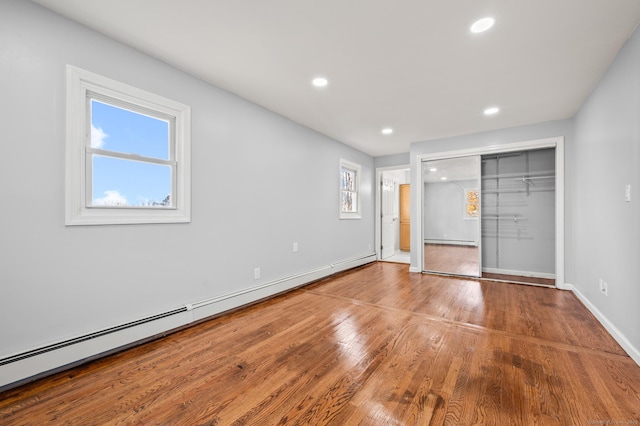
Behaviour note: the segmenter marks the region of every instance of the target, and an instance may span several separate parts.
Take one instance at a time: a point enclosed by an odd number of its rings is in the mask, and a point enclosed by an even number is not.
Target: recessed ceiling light
[[[312,84],[317,87],[323,87],[327,86],[328,82],[328,81],[326,78],[322,77],[317,77],[312,80]]]
[[[471,33],[480,33],[486,31],[491,28],[494,24],[494,19],[490,17],[486,17],[474,22],[470,28]]]
[[[434,167],[432,168],[430,168],[429,171],[432,172],[436,172],[438,169]]]
[[[444,177],[439,178],[444,181],[447,180],[447,177],[446,177],[442,176]]]
[[[382,129],[382,133],[385,135],[389,135],[393,133],[393,129],[388,127]]]
[[[498,107],[489,107],[484,110],[484,114],[488,116],[497,114],[500,110]]]

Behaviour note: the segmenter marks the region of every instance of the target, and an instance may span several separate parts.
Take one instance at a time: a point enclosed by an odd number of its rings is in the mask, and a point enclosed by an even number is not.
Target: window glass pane
[[[342,212],[357,212],[357,193],[353,192],[346,191],[342,191]]]
[[[166,165],[160,165],[95,155],[94,154],[92,164],[93,169],[91,206],[119,206],[142,207],[154,207],[159,208],[172,206],[171,193],[171,167]]]
[[[169,122],[167,121],[137,113],[92,99],[91,104],[91,146],[94,148],[167,160],[169,159]]]
[[[356,186],[356,171],[342,168],[341,186],[343,190],[352,191],[356,190],[355,184]]]

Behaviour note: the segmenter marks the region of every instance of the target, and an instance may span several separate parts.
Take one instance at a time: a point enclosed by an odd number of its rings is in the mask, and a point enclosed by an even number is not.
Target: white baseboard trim
[[[0,392],[36,379],[109,354],[148,340],[167,334],[177,329],[207,318],[293,289],[340,272],[376,261],[376,253],[371,253],[366,255],[330,264],[305,272],[265,283],[220,296],[188,304],[173,311],[123,325],[118,325],[112,329],[99,331],[50,345],[7,356],[0,359]]]
[[[640,349],[634,346],[627,338],[614,324],[609,321],[607,317],[594,306],[589,299],[585,296],[573,285],[569,283],[565,283],[563,288],[572,291],[576,296],[596,318],[633,360],[640,366]]]

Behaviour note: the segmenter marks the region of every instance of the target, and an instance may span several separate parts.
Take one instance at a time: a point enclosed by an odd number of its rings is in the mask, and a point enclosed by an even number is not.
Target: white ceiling
[[[572,117],[640,21],[640,0],[255,0],[33,0],[42,5],[187,72],[340,141],[375,156],[409,151],[409,143],[414,142]],[[478,18],[493,16],[497,24],[485,34],[470,34],[469,27]],[[323,90],[310,86],[311,78],[322,75],[330,82]],[[502,110],[497,116],[484,117],[483,109],[496,104]],[[380,130],[389,125],[395,132],[387,137]]]

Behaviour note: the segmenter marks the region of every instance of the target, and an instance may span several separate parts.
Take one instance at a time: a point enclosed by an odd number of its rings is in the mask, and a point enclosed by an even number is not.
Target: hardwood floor
[[[0,425],[89,424],[237,425],[316,424],[355,425],[533,425],[640,424],[640,367],[634,363],[571,293],[553,289],[407,273],[408,265],[378,262],[201,324],[138,347],[0,394]]]
[[[432,272],[458,275],[473,276],[477,276],[480,269],[479,249],[474,246],[469,246],[446,244],[432,244],[424,243],[424,270]],[[541,285],[555,287],[555,279],[542,278],[517,275],[510,275],[495,273],[482,272],[481,276],[486,279]]]
[[[445,244],[430,244],[424,243],[424,269],[430,271],[461,275],[479,276],[480,267],[479,248],[474,246],[468,246]]]

